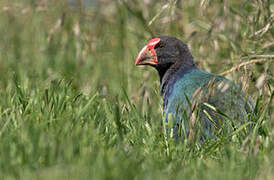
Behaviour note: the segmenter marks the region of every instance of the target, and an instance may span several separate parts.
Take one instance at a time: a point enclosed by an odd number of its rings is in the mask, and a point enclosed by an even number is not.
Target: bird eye
[[[154,46],[155,50],[157,48],[163,48],[164,47],[162,43],[157,43],[159,44],[156,44],[155,48]]]

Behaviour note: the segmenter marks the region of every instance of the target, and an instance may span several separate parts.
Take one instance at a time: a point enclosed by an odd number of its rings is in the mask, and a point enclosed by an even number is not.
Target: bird
[[[240,126],[251,121],[251,116],[254,110],[254,104],[252,99],[248,98],[239,85],[222,76],[204,71],[198,68],[190,51],[187,45],[178,38],[169,36],[159,36],[150,40],[141,50],[138,54],[135,61],[135,66],[150,66],[157,70],[160,80],[160,92],[163,99],[164,121],[166,134],[174,139],[182,138],[184,140],[189,137],[197,137],[202,142],[215,137],[221,132],[226,134],[225,128],[229,132],[231,132]]]

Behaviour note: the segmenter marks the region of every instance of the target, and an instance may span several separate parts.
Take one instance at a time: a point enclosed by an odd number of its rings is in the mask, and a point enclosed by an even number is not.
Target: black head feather
[[[160,41],[154,48],[157,54],[158,63],[155,67],[159,73],[161,84],[163,80],[167,80],[180,69],[185,69],[186,71],[190,68],[196,67],[195,66],[193,59],[193,57],[190,52],[188,46],[180,40],[174,37],[166,36],[160,36],[159,35]]]

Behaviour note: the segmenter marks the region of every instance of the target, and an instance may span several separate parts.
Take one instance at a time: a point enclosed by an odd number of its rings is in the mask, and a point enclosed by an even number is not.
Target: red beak
[[[159,43],[160,42],[160,38],[155,38],[151,40],[150,40],[146,45],[139,53],[136,59],[135,64],[136,65],[149,65],[153,66],[157,65],[158,61],[157,59],[157,55],[155,49],[154,50],[155,45]]]

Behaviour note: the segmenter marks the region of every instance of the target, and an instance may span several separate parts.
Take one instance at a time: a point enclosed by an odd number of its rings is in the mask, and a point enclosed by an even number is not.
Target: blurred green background
[[[71,0],[67,1],[39,0],[0,0],[0,177],[7,179],[87,179],[95,178],[106,179],[180,179],[184,178],[199,179],[272,179],[274,170],[273,162],[274,152],[273,144],[274,126],[273,112],[274,36],[274,0],[193,0],[189,1],[177,0],[162,1],[156,0],[123,0],[111,1],[105,0],[91,1]],[[159,35],[168,35],[177,37],[187,43],[199,68],[219,75],[241,63],[251,62],[250,64],[225,74],[227,78],[242,84],[244,88],[256,102],[256,110],[258,122],[254,131],[245,141],[234,144],[225,140],[215,141],[205,147],[177,145],[165,140],[162,130],[162,104],[159,89],[159,81],[155,69],[144,67],[134,67],[135,58],[141,48],[153,37]]]

